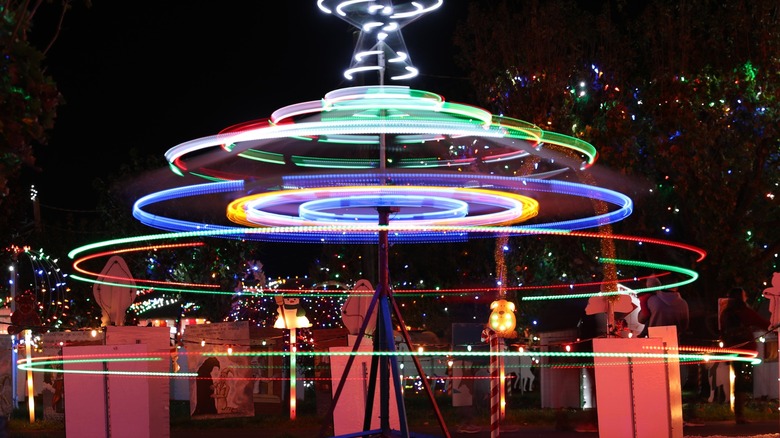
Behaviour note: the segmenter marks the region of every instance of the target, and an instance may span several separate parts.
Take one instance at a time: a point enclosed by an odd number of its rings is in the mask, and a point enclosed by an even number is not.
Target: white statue
[[[93,294],[102,311],[101,326],[113,325],[120,326],[124,325],[127,310],[134,300],[137,292],[134,279],[126,263],[122,257],[114,255],[109,259],[93,287]]]
[[[360,279],[353,288],[353,293],[347,299],[342,306],[341,310],[342,314],[342,322],[352,335],[357,335],[365,319],[368,318],[369,320],[366,326],[365,335],[371,335],[374,331],[378,305],[375,305],[371,315],[367,315],[369,306],[372,299],[374,290],[371,284],[368,280]]]
[[[770,323],[773,329],[777,327],[780,323],[780,272],[774,272],[772,279],[772,287],[768,288],[763,291],[763,296],[769,300],[769,309],[771,313]]]

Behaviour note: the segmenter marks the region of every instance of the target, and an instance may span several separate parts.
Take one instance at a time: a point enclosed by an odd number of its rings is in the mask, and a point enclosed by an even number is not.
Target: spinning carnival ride
[[[379,75],[379,85],[350,87],[329,92],[322,99],[290,105],[273,112],[269,118],[235,125],[213,136],[191,140],[169,149],[165,155],[172,171],[188,180],[202,179],[208,182],[179,186],[147,195],[136,202],[132,213],[142,223],[166,233],[111,240],[77,248],[70,253],[80,281],[96,282],[99,273],[92,267],[111,254],[199,245],[206,238],[313,244],[379,244],[379,280],[368,311],[378,310],[372,371],[379,373],[382,433],[389,433],[388,407],[390,383],[401,393],[391,322],[392,311],[408,344],[412,345],[390,287],[387,250],[390,244],[460,242],[475,238],[538,236],[574,237],[672,247],[701,260],[705,254],[698,248],[668,241],[605,233],[601,229],[632,214],[632,200],[616,191],[561,179],[573,172],[586,172],[597,160],[596,148],[583,140],[551,132],[524,121],[496,115],[474,106],[448,102],[435,93],[384,83],[386,78],[403,81],[416,75],[401,35],[401,28],[443,3],[435,0],[392,5],[389,1],[352,1],[318,0],[319,9],[343,19],[361,30],[347,79],[366,73]],[[695,282],[696,272],[656,262],[625,261],[607,254],[599,261],[610,266],[623,264],[674,275],[668,287]],[[135,277],[135,286],[202,292],[214,291],[217,286],[170,283],[159,285]],[[635,282],[637,278],[620,278],[607,276],[600,296],[619,296],[618,282]],[[407,435],[403,400],[397,400],[402,432]],[[347,375],[345,371],[334,398],[335,406]],[[594,215],[593,202],[602,203],[607,208]],[[560,205],[577,214],[562,218]],[[355,345],[359,345],[367,326],[364,322]],[[443,432],[448,433],[436,407]],[[559,293],[544,298],[563,298]],[[348,367],[358,351],[353,350]],[[700,354],[687,360],[701,360]],[[723,360],[734,360],[724,353]]]

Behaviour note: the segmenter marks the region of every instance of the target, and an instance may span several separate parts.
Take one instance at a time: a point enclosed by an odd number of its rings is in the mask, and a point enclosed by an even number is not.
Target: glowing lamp
[[[489,327],[501,338],[515,338],[519,336],[515,330],[516,322],[516,318],[514,313],[515,309],[515,304],[504,299],[498,299],[500,300],[493,301],[490,306],[491,312],[489,320]]]
[[[296,297],[284,297],[280,295],[274,298],[278,306],[278,316],[273,328],[290,329],[290,381],[289,391],[290,409],[290,419],[295,421],[297,413],[297,376],[296,378],[297,364],[296,354],[297,348],[297,340],[296,329],[311,327],[311,324],[305,315],[305,311],[300,303],[300,298]]]
[[[304,328],[311,327],[311,324],[305,315],[305,311],[300,303],[300,298],[294,297],[295,298],[276,296],[275,300],[278,306],[278,315],[273,328],[283,329]]]

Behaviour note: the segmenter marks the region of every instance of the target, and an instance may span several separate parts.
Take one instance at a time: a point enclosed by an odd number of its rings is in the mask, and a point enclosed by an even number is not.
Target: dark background
[[[130,150],[159,157],[160,168],[168,167],[163,154],[178,143],[213,134],[236,123],[268,117],[277,108],[300,102],[320,99],[330,90],[357,85],[343,78],[342,71],[348,67],[353,48],[353,26],[335,16],[321,12],[315,0],[267,1],[141,1],[95,0],[90,8],[76,1],[66,17],[58,38],[46,56],[47,72],[54,78],[64,98],[48,145],[36,149],[39,170],[33,177],[43,206],[67,209],[92,209],[96,203],[95,177],[109,178],[130,157]],[[398,84],[440,93],[448,100],[463,101],[460,96],[445,94],[466,85],[453,60],[452,34],[459,19],[465,15],[467,0],[448,0],[441,8],[412,22],[402,30],[412,61],[422,74],[419,78]],[[53,11],[38,14],[30,39],[43,47],[53,35],[58,17]]]

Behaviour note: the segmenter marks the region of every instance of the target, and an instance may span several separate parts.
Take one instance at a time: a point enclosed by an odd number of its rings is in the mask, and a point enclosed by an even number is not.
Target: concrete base
[[[666,353],[674,356],[677,352],[676,327],[653,327],[649,329],[649,338],[598,338],[593,340],[594,353],[606,355],[594,357],[599,428],[599,437],[604,438],[682,438],[683,434],[679,362],[676,358],[661,357]]]

